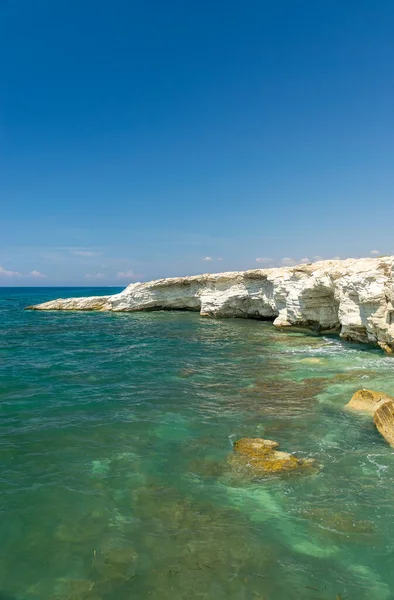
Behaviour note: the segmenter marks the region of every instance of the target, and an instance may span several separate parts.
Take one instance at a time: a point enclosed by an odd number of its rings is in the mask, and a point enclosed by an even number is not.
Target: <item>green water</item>
[[[342,407],[359,387],[370,387],[394,394],[394,360],[375,349],[341,343],[338,339],[277,332],[270,323],[241,320],[209,320],[187,311],[131,314],[23,312],[24,305],[62,296],[97,294],[97,290],[0,290],[0,600],[90,600],[201,599],[268,600],[331,599],[384,600],[394,598],[394,518],[394,453],[373,427],[371,418],[346,413]],[[261,436],[280,441],[281,449],[317,459],[321,467],[318,473],[247,480],[232,469],[228,461],[234,440],[244,436]]]

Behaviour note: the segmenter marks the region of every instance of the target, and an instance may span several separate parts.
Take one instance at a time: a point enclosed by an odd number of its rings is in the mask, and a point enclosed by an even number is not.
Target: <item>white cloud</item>
[[[282,265],[287,266],[293,266],[297,264],[297,262],[295,259],[288,257],[284,257],[286,258],[282,258],[281,261]]]
[[[256,260],[257,263],[266,264],[272,264],[274,262],[272,258],[269,258],[260,257],[256,258]]]
[[[382,253],[378,250],[371,250],[370,253],[371,255],[376,256],[380,255]]]
[[[342,260],[340,256],[336,256],[331,260]]]
[[[324,260],[323,257],[322,257],[318,255],[316,256],[314,256],[313,259],[314,262],[318,262]]]
[[[22,274],[22,273],[15,271],[11,271],[4,268],[0,265],[0,278],[1,276],[8,277],[21,276]]]
[[[102,255],[102,252],[89,250],[79,249],[74,249],[73,251],[72,249],[72,254],[83,257],[97,257]]]
[[[307,257],[305,257],[301,259],[300,264],[307,264],[311,262],[309,258]]]
[[[224,259],[222,257],[218,257],[217,259],[218,261],[222,261]]]
[[[206,261],[213,261],[213,258],[208,256],[205,257],[201,260]]]
[[[85,279],[101,280],[106,278],[104,273],[100,273],[92,274],[88,273],[84,275]]]
[[[36,270],[34,270],[29,273],[29,276],[41,278],[43,278],[47,277],[46,275]]]
[[[135,279],[137,276],[131,269],[127,271],[120,271],[118,272],[116,277],[119,279]]]

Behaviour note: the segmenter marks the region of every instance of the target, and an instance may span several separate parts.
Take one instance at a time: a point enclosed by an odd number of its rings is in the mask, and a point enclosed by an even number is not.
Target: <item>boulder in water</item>
[[[375,411],[374,416],[374,422],[378,430],[390,445],[394,447],[394,399],[387,399],[386,401],[382,401],[379,405]]]
[[[275,441],[261,438],[243,438],[235,442],[234,446],[234,450],[240,454],[241,454],[253,457],[259,456],[266,453],[271,452],[276,448],[279,447],[279,443]]]
[[[279,445],[278,442],[261,438],[243,438],[234,443],[235,454],[230,459],[230,464],[237,469],[250,471],[254,475],[263,475],[271,473],[280,473],[292,471],[316,465],[315,459],[308,459],[300,458],[292,454],[277,450]]]
[[[362,389],[355,393],[345,408],[348,408],[373,414],[374,422],[378,430],[390,445],[394,447],[394,397],[388,395],[384,393],[371,390]]]
[[[348,404],[345,405],[345,408],[374,414],[375,411],[381,403],[390,400],[394,400],[392,397],[384,393],[366,389],[361,389],[356,392],[351,399]]]

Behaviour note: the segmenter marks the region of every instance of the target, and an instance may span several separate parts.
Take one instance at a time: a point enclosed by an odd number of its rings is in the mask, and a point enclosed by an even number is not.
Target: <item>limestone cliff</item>
[[[377,343],[388,352],[394,352],[394,256],[389,257],[324,261],[298,266],[223,273],[164,279],[143,283],[132,283],[123,291],[117,295],[85,298],[61,299],[30,307],[37,310],[104,310],[121,312],[168,309],[183,309],[199,311],[202,316],[217,317],[240,317],[272,320],[277,327],[298,326],[337,331],[346,340]]]

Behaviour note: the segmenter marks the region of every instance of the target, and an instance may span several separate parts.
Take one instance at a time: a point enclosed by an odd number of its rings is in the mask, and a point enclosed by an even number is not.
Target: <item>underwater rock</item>
[[[374,414],[374,422],[378,430],[381,434],[392,447],[394,447],[394,399],[388,399],[385,401],[381,401]]]
[[[94,582],[89,580],[79,579],[69,579],[63,578],[58,580],[57,591],[52,600],[101,600],[101,596],[96,591]]]
[[[195,459],[190,462],[188,467],[189,471],[203,477],[212,477],[216,478],[222,475],[224,470],[224,467],[222,463],[208,458],[206,459]]]
[[[351,381],[355,379],[376,377],[377,373],[376,371],[364,369],[355,369],[337,373],[328,380],[331,381]]]
[[[382,401],[394,400],[393,398],[384,393],[366,389],[361,389],[356,392],[352,397],[350,401],[345,406],[345,408],[360,411],[371,413],[373,414],[378,407]]]
[[[236,454],[231,456],[229,460],[230,464],[233,468],[252,471],[255,475],[271,473],[281,473],[309,467],[316,466],[316,461],[313,459],[305,459],[286,452],[275,450],[279,446],[278,442],[261,438],[243,438],[234,443],[234,450]]]
[[[90,513],[82,514],[78,519],[68,519],[61,523],[54,532],[54,537],[61,542],[74,543],[86,543],[87,540],[91,540],[99,537],[107,527],[107,523],[101,513],[90,512]]]
[[[125,540],[116,538],[110,538],[103,541],[99,548],[94,552],[92,565],[95,578],[102,584],[122,585],[132,579],[135,575],[135,563],[138,559],[138,555],[131,544]]]
[[[177,376],[180,378],[184,379],[189,378],[196,374],[197,373],[196,369],[188,368],[184,368],[180,370]]]
[[[312,364],[320,364],[324,363],[324,360],[320,358],[314,357],[307,357],[300,360],[301,363]]]
[[[352,514],[346,511],[335,511],[331,508],[321,507],[305,509],[300,513],[308,522],[313,528],[313,526],[329,530],[332,533],[349,534],[353,534],[357,536],[361,534],[369,536],[375,532],[375,528],[372,521],[358,519]]]
[[[298,381],[276,377],[277,378],[269,377],[265,379],[257,379],[252,387],[244,388],[239,392],[243,394],[242,405],[243,409],[251,408],[254,411],[275,417],[279,414],[282,416],[293,416],[303,412],[309,412],[318,395],[322,392],[329,383],[329,379],[325,378],[304,378],[303,381]]]
[[[125,542],[118,540],[108,540],[101,546],[100,550],[103,561],[107,564],[124,565],[133,563],[137,560],[138,556],[133,547]]]

